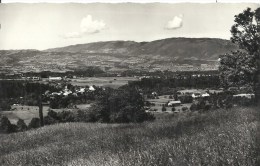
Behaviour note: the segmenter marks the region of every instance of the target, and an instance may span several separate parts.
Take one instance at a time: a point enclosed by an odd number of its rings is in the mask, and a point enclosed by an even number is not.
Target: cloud
[[[68,33],[63,35],[64,38],[79,38],[83,36],[78,32],[70,32]]]
[[[93,20],[93,19],[91,15],[88,15],[82,19],[80,25],[80,31],[78,32],[70,32],[60,36],[66,39],[71,38],[80,38],[84,36],[84,35],[98,33],[103,30],[106,29],[106,25],[104,21],[102,20]]]
[[[165,29],[170,30],[181,28],[183,24],[183,15],[182,14],[178,16],[176,16],[171,20],[168,21],[165,26]]]
[[[97,33],[106,28],[106,25],[103,20],[93,20],[91,15],[86,16],[88,17],[83,18],[80,25],[81,31],[83,33]]]

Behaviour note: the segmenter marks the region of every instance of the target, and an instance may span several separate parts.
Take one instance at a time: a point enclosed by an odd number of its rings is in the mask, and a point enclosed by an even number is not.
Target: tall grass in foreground
[[[103,165],[120,166],[129,166],[160,165],[164,166],[171,165],[241,165],[257,165],[259,161],[259,132],[259,111],[255,108],[235,108],[229,111],[223,110],[219,110],[202,114],[187,114],[183,116],[173,117],[161,119],[154,122],[150,122],[139,124],[111,124],[71,123],[48,126],[35,130],[7,135],[0,135],[0,165],[84,165],[99,166]]]

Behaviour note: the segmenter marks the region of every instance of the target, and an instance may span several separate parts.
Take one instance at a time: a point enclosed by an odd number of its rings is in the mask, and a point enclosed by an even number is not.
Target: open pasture
[[[117,88],[123,85],[125,85],[130,81],[134,81],[138,80],[138,78],[132,77],[84,77],[86,78],[81,78],[71,79],[70,83],[73,85],[82,86],[86,86],[86,85],[90,86],[93,85],[105,87]]]
[[[1,111],[0,114],[5,116],[9,119],[11,123],[16,124],[19,118],[20,119],[24,120],[27,125],[30,123],[31,119],[36,117],[39,118],[39,107],[37,106],[30,106],[20,105],[18,106],[12,106],[12,107],[11,111]],[[76,108],[81,109],[88,109],[90,106],[90,104],[81,104],[76,106],[78,107]],[[43,106],[43,116],[47,116],[48,110],[49,110],[49,106]],[[63,110],[70,111],[74,111],[78,109],[71,109],[65,108],[63,109],[51,109],[55,111],[55,112],[59,112]]]
[[[9,119],[11,123],[15,124],[18,120],[19,119],[20,119],[24,120],[26,124],[30,124],[29,123],[33,117],[39,117],[39,107],[35,106],[12,106],[12,107],[11,111],[4,111],[0,112],[0,114],[5,116]],[[47,106],[43,106],[43,115],[46,116],[48,112],[49,107]]]

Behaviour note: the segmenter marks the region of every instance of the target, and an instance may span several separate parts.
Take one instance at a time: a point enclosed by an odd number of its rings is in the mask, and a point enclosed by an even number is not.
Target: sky
[[[176,37],[193,37],[198,38],[203,37],[229,39],[231,35],[230,29],[234,22],[234,16],[249,7],[255,9],[260,6],[259,4],[234,3],[230,4],[224,3],[205,3],[201,4],[197,3],[178,3],[174,4],[162,3],[148,3],[144,4],[128,3],[120,3],[114,4],[102,3],[80,4],[71,3],[67,4],[27,4],[17,3],[15,4],[0,4],[0,22],[1,26],[0,33],[0,49],[37,49],[41,50],[45,49],[92,42],[118,40],[128,40],[140,42]]]

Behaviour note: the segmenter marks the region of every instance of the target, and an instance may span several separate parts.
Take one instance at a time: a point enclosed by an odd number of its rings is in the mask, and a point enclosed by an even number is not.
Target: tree
[[[12,108],[11,107],[10,103],[6,101],[2,101],[1,103],[0,101],[0,111],[8,111]]]
[[[25,120],[19,119],[17,122],[17,130],[20,131],[26,131],[27,130],[27,126],[24,121]]]
[[[165,112],[166,110],[166,108],[164,104],[162,107],[162,112]]]
[[[191,106],[190,107],[191,112],[192,111],[196,111],[197,109],[197,105],[194,103],[193,102]]]
[[[96,103],[92,105],[88,112],[87,116],[90,121],[96,121],[108,123],[121,123],[138,122],[142,122],[148,120],[152,120],[155,118],[154,117],[145,112],[144,105],[144,101],[142,96],[137,89],[128,87],[129,86],[125,86],[125,87],[117,89],[113,89],[107,88],[101,93],[97,96]]]
[[[29,129],[35,128],[39,128],[40,126],[40,119],[38,118],[32,118],[32,119],[28,126]]]
[[[0,120],[0,133],[10,133],[11,129],[11,124],[9,120],[6,116],[2,116]]]
[[[235,87],[246,86],[253,87],[254,79],[254,75],[256,71],[256,66],[255,61],[253,55],[251,55],[244,51],[245,52],[239,51],[236,51],[220,56],[221,60],[220,63],[220,69],[219,67],[220,72],[220,76],[222,85],[227,88],[228,87]]]
[[[222,72],[229,70],[231,70],[230,73],[240,73],[242,68],[247,68],[248,64],[249,66],[253,65],[253,67],[250,71],[250,76],[252,76],[252,86],[254,90],[256,100],[259,104],[260,86],[259,84],[260,82],[260,55],[260,7],[253,12],[249,7],[241,13],[235,16],[235,24],[231,28],[232,38],[231,36],[231,41],[239,46],[240,49],[245,50],[247,54],[240,52],[236,52],[236,56],[232,55],[226,55],[230,57],[223,58],[226,56],[221,58],[221,64]],[[246,58],[241,58],[244,60],[238,60],[238,58],[243,56],[248,56],[250,60],[246,62]],[[241,79],[246,74],[241,73],[241,75],[237,75],[237,79]],[[236,71],[237,64],[239,61],[241,65],[238,69],[240,72]],[[233,61],[231,63],[227,61],[231,56]],[[233,81],[232,79],[227,81]],[[248,69],[245,70],[248,71]]]
[[[182,107],[182,111],[187,111],[188,109],[188,107]]]
[[[11,123],[7,117],[5,116],[0,116],[0,133],[9,133],[16,132],[17,130],[17,126],[13,124],[11,124]]]

